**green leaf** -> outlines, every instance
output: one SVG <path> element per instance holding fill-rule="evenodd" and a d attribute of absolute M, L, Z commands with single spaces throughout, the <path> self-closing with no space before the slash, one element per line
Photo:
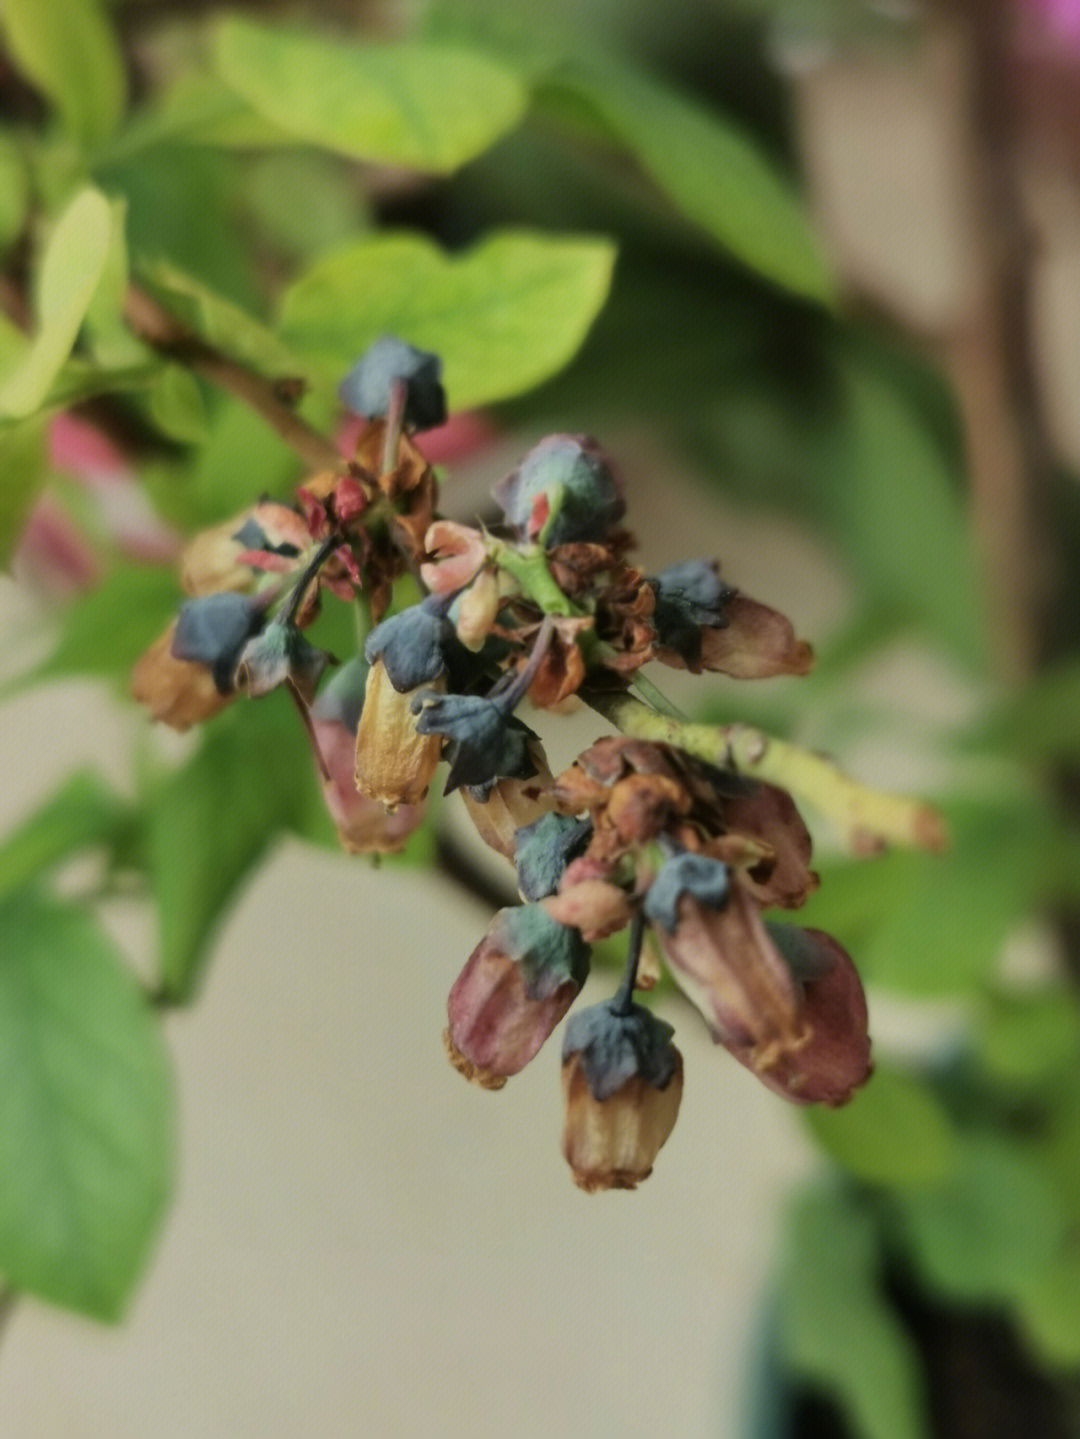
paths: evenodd
<path fill-rule="evenodd" d="M 314 781 L 313 765 L 301 724 L 282 694 L 253 702 L 241 701 L 210 725 L 195 756 L 170 775 L 149 799 L 148 844 L 159 915 L 160 970 L 162 989 L 171 999 L 184 1002 L 192 997 L 211 942 L 242 884 L 284 828 L 301 823 Z"/>
<path fill-rule="evenodd" d="M 53 795 L 0 845 L 0 903 L 41 876 L 54 866 L 86 847 L 111 841 L 132 822 L 132 809 L 91 772 L 81 771 L 68 778 Z"/>
<path fill-rule="evenodd" d="M 633 154 L 656 185 L 690 218 L 739 260 L 769 280 L 798 295 L 831 304 L 835 298 L 835 284 L 809 226 L 801 201 L 792 183 L 729 118 L 709 111 L 625 64 L 566 61 L 547 78 L 544 93 L 550 98 L 568 97 L 586 105 Z"/>
<path fill-rule="evenodd" d="M 0 904 L 0 1173 L 0 1270 L 11 1287 L 100 1318 L 118 1319 L 146 1261 L 170 1193 L 172 1164 L 172 1095 L 167 1058 L 157 1022 L 106 936 L 89 914 L 25 893 Z"/>
<path fill-rule="evenodd" d="M 116 34 L 99 0 L 1 0 L 0 15 L 7 45 L 18 68 L 51 100 L 74 135 L 86 145 L 102 139 L 114 129 L 126 104 L 126 81 L 124 60 Z"/>
<path fill-rule="evenodd" d="M 288 344 L 334 386 L 371 342 L 386 332 L 442 355 L 448 400 L 455 411 L 520 394 L 560 369 L 575 354 L 608 293 L 614 260 L 614 246 L 602 239 L 505 232 L 490 235 L 460 256 L 449 256 L 422 236 L 394 234 L 366 237 L 319 260 L 289 287 L 282 301 L 282 331 Z"/>
<path fill-rule="evenodd" d="M 1007 992 L 999 989 L 980 996 L 971 1040 L 974 1057 L 985 1071 L 1008 1086 L 1024 1086 L 1039 1083 L 1075 1061 L 1080 1050 L 1080 1009 L 1073 994 L 1060 985 L 1028 992 Z"/>
<path fill-rule="evenodd" d="M 966 1135 L 955 1177 L 937 1189 L 898 1191 L 895 1196 L 901 1232 L 921 1278 L 946 1299 L 962 1303 L 1007 1303 L 1026 1292 L 1033 1276 L 1041 1275 L 1051 1264 L 1065 1233 L 1065 1217 L 1058 1193 L 1021 1145 L 993 1134 Z"/>
<path fill-rule="evenodd" d="M 857 357 L 844 364 L 843 481 L 832 491 L 836 532 L 845 560 L 853 565 L 868 595 L 892 609 L 903 608 L 925 631 L 946 644 L 965 664 L 977 670 L 986 668 L 986 645 L 974 559 L 957 477 L 926 421 L 899 388 L 873 365 Z"/>
<path fill-rule="evenodd" d="M 154 288 L 165 292 L 170 309 L 188 323 L 210 344 L 264 372 L 290 375 L 296 373 L 299 367 L 296 359 L 286 346 L 269 328 L 242 308 L 214 291 L 212 287 L 165 260 L 141 267 L 140 273 Z"/>
<path fill-rule="evenodd" d="M 89 346 L 96 360 L 103 365 L 115 369 L 146 366 L 153 352 L 128 329 L 125 317 L 125 307 L 130 277 L 130 271 L 126 229 L 127 221 L 127 204 L 124 199 L 111 201 L 111 228 L 105 261 L 99 283 L 87 311 L 86 324 Z"/>
<path fill-rule="evenodd" d="M 7 566 L 28 514 L 48 476 L 48 468 L 44 428 L 39 418 L 8 424 L 0 424 L 0 553 L 0 565 Z"/>
<path fill-rule="evenodd" d="M 955 1168 L 960 1150 L 952 1122 L 932 1089 L 923 1080 L 893 1067 L 878 1065 L 870 1081 L 844 1106 L 835 1110 L 813 1105 L 804 1112 L 805 1123 L 832 1159 L 855 1178 L 871 1184 L 899 1187 L 919 1186 L 942 1182 Z"/>
<path fill-rule="evenodd" d="M 105 268 L 114 224 L 109 201 L 97 190 L 87 186 L 72 200 L 49 236 L 42 261 L 38 292 L 39 328 L 22 358 L 0 383 L 0 413 L 19 418 L 30 416 L 42 406 L 53 382 L 71 351 Z"/>
<path fill-rule="evenodd" d="M 284 498 L 296 483 L 299 465 L 296 455 L 258 415 L 241 402 L 229 396 L 210 407 L 207 441 L 196 449 L 183 469 L 145 476 L 148 492 L 162 515 L 190 530 L 224 520 L 246 508 L 263 494 Z"/>
<path fill-rule="evenodd" d="M 4 256 L 11 245 L 21 233 L 27 218 L 30 202 L 30 191 L 26 164 L 18 145 L 7 134 L 0 134 L 0 257 Z"/>
<path fill-rule="evenodd" d="M 449 173 L 483 151 L 518 122 L 525 110 L 526 92 L 516 75 L 504 65 L 459 47 L 420 42 L 376 43 L 325 37 L 273 27 L 234 17 L 222 21 L 215 32 L 213 53 L 216 66 L 227 83 L 261 116 L 307 142 L 352 158 Z"/>
<path fill-rule="evenodd" d="M 172 440 L 182 443 L 199 444 L 205 442 L 209 432 L 206 408 L 201 388 L 195 376 L 182 365 L 171 363 L 165 366 L 151 388 L 149 396 L 149 413 L 154 423 L 161 432 Z"/>
<path fill-rule="evenodd" d="M 1035 901 L 1053 894 L 1062 862 L 1076 856 L 1053 817 L 1027 795 L 999 806 L 954 801 L 941 805 L 951 832 L 950 848 L 942 854 L 895 850 L 871 860 L 822 864 L 822 885 L 800 914 L 800 921 L 836 934 L 852 954 L 867 982 L 903 993 L 936 998 L 967 990 L 993 971 L 1010 930 L 1028 915 Z"/>
<path fill-rule="evenodd" d="M 1080 1366 L 1080 1246 L 1074 1237 L 1055 1258 L 1054 1262 L 1031 1277 L 1018 1299 L 1017 1308 L 1021 1327 L 1028 1342 L 1045 1366 L 1074 1370 Z"/>
<path fill-rule="evenodd" d="M 880 1291 L 877 1235 L 872 1217 L 842 1193 L 821 1191 L 802 1196 L 791 1215 L 780 1299 L 780 1340 L 786 1366 L 835 1398 L 851 1416 L 861 1439 L 923 1439 L 928 1432 L 920 1366 L 913 1342 Z"/>
<path fill-rule="evenodd" d="M 34 676 L 38 679 L 70 674 L 100 675 L 115 678 L 125 677 L 144 649 L 155 639 L 179 606 L 181 598 L 176 577 L 168 567 L 125 563 L 117 565 L 99 587 L 73 601 L 63 618 L 57 644 Z"/>

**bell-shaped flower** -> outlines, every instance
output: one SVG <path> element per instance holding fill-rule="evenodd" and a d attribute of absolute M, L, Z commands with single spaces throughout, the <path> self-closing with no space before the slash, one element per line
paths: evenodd
<path fill-rule="evenodd" d="M 444 1037 L 452 1063 L 464 1076 L 486 1088 L 501 1088 L 508 1077 L 519 1072 L 531 1060 L 565 1014 L 588 976 L 589 949 L 577 931 L 557 923 L 538 904 L 499 910 L 453 986 L 448 999 L 449 1026 Z"/>
<path fill-rule="evenodd" d="M 410 694 L 422 687 L 433 683 L 446 672 L 445 650 L 452 637 L 452 631 L 445 617 L 445 602 L 430 598 L 385 619 L 372 629 L 365 642 L 365 654 L 369 663 L 382 662 L 390 682 L 399 693 Z"/>
<path fill-rule="evenodd" d="M 597 444 L 587 437 L 558 434 L 543 439 L 525 456 L 518 468 L 494 487 L 493 495 L 506 514 L 508 523 L 531 542 L 541 540 L 547 548 L 571 542 L 602 540 L 626 510 L 620 483 Z"/>
<path fill-rule="evenodd" d="M 385 417 L 390 410 L 392 390 L 395 382 L 404 381 L 407 387 L 403 422 L 411 428 L 424 430 L 440 425 L 446 420 L 446 397 L 441 381 L 441 361 L 437 355 L 423 351 L 392 336 L 384 336 L 373 343 L 340 383 L 338 393 L 343 405 L 353 413 L 369 418 Z"/>
<path fill-rule="evenodd" d="M 643 904 L 677 984 L 702 1013 L 716 1041 L 738 1051 L 758 1074 L 764 1074 L 806 1043 L 808 1035 L 802 1016 L 801 993 L 792 972 L 765 929 L 756 903 L 726 866 L 703 855 L 683 854 L 667 862 L 658 873 Z"/>
<path fill-rule="evenodd" d="M 131 694 L 136 701 L 145 706 L 153 717 L 180 731 L 212 717 L 230 702 L 232 695 L 219 690 L 210 668 L 205 664 L 181 660 L 174 656 L 172 649 L 177 623 L 175 619 L 140 658 L 134 667 L 131 679 Z"/>
<path fill-rule="evenodd" d="M 171 652 L 176 659 L 202 664 L 208 667 L 221 694 L 231 693 L 235 687 L 235 671 L 242 651 L 247 642 L 262 626 L 266 606 L 256 598 L 225 591 L 189 600 L 180 610 L 172 640 Z"/>
<path fill-rule="evenodd" d="M 341 666 L 320 690 L 310 709 L 310 731 L 322 778 L 323 797 L 344 848 L 351 853 L 393 853 L 400 849 L 424 818 L 427 806 L 404 804 L 389 812 L 382 803 L 358 792 L 355 779 L 355 738 L 363 701 L 368 665 L 360 654 Z"/>
<path fill-rule="evenodd" d="M 355 781 L 360 792 L 391 808 L 401 805 L 418 805 L 424 798 L 441 757 L 443 741 L 439 734 L 423 734 L 418 731 L 412 708 L 415 692 L 398 690 L 391 681 L 383 660 L 378 657 L 371 665 L 367 680 L 362 711 L 355 741 Z M 432 684 L 436 687 L 445 685 L 445 675 L 440 675 Z"/>
<path fill-rule="evenodd" d="M 816 930 L 770 923 L 766 926 L 769 936 L 785 959 L 802 990 L 800 1016 L 808 1037 L 803 1045 L 783 1053 L 772 1067 L 758 1071 L 765 1084 L 795 1103 L 844 1104 L 872 1073 L 867 1005 L 860 978 L 850 957 L 831 936 Z M 754 1067 L 752 1057 L 733 1046 L 730 1051 L 740 1060 Z"/>
<path fill-rule="evenodd" d="M 622 1007 L 614 1000 L 578 1012 L 568 1023 L 563 1044 L 562 1081 L 565 1105 L 563 1151 L 578 1186 L 589 1192 L 610 1189 L 632 1189 L 650 1175 L 657 1155 L 673 1129 L 683 1093 L 683 1058 L 670 1040 L 674 1029 L 637 1004 Z"/>

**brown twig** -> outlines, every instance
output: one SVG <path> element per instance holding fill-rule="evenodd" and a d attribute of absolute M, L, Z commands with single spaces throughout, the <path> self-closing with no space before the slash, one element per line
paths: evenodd
<path fill-rule="evenodd" d="M 273 383 L 257 375 L 201 339 L 141 287 L 131 285 L 125 301 L 125 316 L 134 333 L 160 353 L 185 365 L 214 384 L 237 397 L 263 417 L 299 457 L 315 470 L 332 469 L 345 464 L 336 447 L 283 401 Z"/>

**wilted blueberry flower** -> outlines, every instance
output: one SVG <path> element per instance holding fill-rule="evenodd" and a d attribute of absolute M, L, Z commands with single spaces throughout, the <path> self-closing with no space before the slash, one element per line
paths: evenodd
<path fill-rule="evenodd" d="M 529 740 L 534 737 L 530 730 L 510 714 L 507 705 L 500 700 L 481 696 L 451 695 L 423 692 L 412 700 L 416 731 L 422 735 L 442 735 L 450 740 L 450 769 L 446 785 L 447 794 L 464 784 L 474 790 L 494 784 L 500 778 L 529 778 L 537 771 L 529 752 Z"/>
<path fill-rule="evenodd" d="M 368 418 L 385 417 L 391 407 L 391 394 L 395 381 L 402 380 L 408 385 L 403 424 L 422 431 L 443 424 L 447 415 L 445 394 L 441 381 L 441 360 L 434 354 L 422 351 L 394 337 L 384 336 L 374 342 L 341 382 L 338 393 L 343 405 L 354 413 Z"/>
<path fill-rule="evenodd" d="M 309 545 L 310 537 L 302 517 L 289 507 L 272 501 L 263 501 L 230 520 L 198 533 L 185 548 L 180 561 L 181 587 L 193 597 L 227 590 L 239 592 L 251 591 L 259 577 L 259 569 L 241 560 L 242 555 L 257 553 L 266 558 L 265 568 L 270 568 L 271 557 L 275 562 L 273 568 L 288 569 Z"/>
<path fill-rule="evenodd" d="M 230 702 L 231 696 L 220 691 L 209 668 L 203 664 L 179 660 L 171 651 L 177 625 L 175 619 L 140 658 L 134 667 L 131 679 L 131 692 L 134 699 L 147 708 L 153 717 L 178 730 L 183 730 L 212 717 Z"/>
<path fill-rule="evenodd" d="M 609 1001 L 591 1007 L 574 1016 L 567 1025 L 563 1046 L 562 1082 L 566 1108 L 562 1148 L 578 1186 L 589 1192 L 608 1189 L 633 1189 L 651 1173 L 656 1156 L 674 1128 L 683 1091 L 683 1067 L 680 1053 L 671 1042 L 673 1028 L 638 1005 Z"/>
<path fill-rule="evenodd" d="M 310 702 L 330 656 L 310 643 L 293 624 L 275 619 L 259 634 L 247 642 L 240 655 L 235 672 L 237 685 L 244 688 L 251 697 L 259 697 L 285 683 L 306 702 Z"/>
<path fill-rule="evenodd" d="M 529 539 L 535 542 L 542 534 L 547 547 L 578 541 L 602 540 L 625 510 L 621 487 L 599 447 L 590 438 L 559 434 L 545 438 L 526 455 L 517 470 L 494 486 L 493 495 L 503 509 L 509 523 Z"/>
<path fill-rule="evenodd" d="M 535 772 L 525 777 L 501 777 L 493 783 L 474 787 L 462 786 L 459 793 L 481 839 L 488 845 L 509 860 L 514 860 L 516 834 L 519 829 L 532 823 L 552 809 L 554 802 L 552 791 L 553 779 L 542 746 L 536 736 L 526 738 L 526 748 Z"/>
<path fill-rule="evenodd" d="M 677 652 L 692 669 L 701 662 L 702 628 L 726 626 L 725 606 L 735 593 L 720 579 L 718 566 L 704 561 L 686 561 L 669 567 L 648 581 L 655 594 L 655 603 L 651 618 L 660 644 Z"/>
<path fill-rule="evenodd" d="M 381 661 L 394 688 L 400 693 L 410 693 L 422 686 L 433 682 L 446 671 L 444 648 L 452 637 L 452 630 L 445 617 L 445 604 L 440 600 L 429 598 L 386 619 L 372 629 L 365 642 L 365 655 L 370 664 Z"/>
<path fill-rule="evenodd" d="M 220 693 L 227 694 L 233 690 L 236 666 L 245 643 L 260 629 L 266 607 L 256 598 L 229 592 L 206 595 L 189 601 L 180 609 L 170 651 L 176 659 L 207 665 Z"/>
<path fill-rule="evenodd" d="M 646 897 L 644 908 L 647 918 L 672 933 L 678 923 L 679 902 L 683 895 L 690 895 L 709 908 L 720 909 L 726 902 L 729 890 L 729 872 L 726 865 L 710 857 L 684 851 L 668 859 L 652 882 Z"/>
<path fill-rule="evenodd" d="M 538 904 L 499 910 L 451 990 L 448 1001 L 449 1026 L 444 1039 L 454 1066 L 469 1079 L 487 1088 L 499 1088 L 531 1060 L 569 1008 L 588 975 L 589 949 L 577 931 L 557 923 Z"/>

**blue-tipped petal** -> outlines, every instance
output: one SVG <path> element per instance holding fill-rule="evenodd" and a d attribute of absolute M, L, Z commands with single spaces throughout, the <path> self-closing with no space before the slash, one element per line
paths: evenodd
<path fill-rule="evenodd" d="M 343 405 L 354 413 L 367 418 L 384 417 L 388 412 L 393 384 L 399 378 L 409 385 L 403 423 L 417 429 L 428 429 L 443 423 L 447 415 L 445 392 L 441 383 L 441 360 L 435 354 L 423 351 L 392 336 L 384 336 L 373 343 L 340 383 L 338 393 Z"/>
<path fill-rule="evenodd" d="M 530 824 L 516 830 L 514 859 L 520 893 L 528 900 L 537 900 L 554 894 L 569 862 L 587 843 L 592 831 L 592 822 L 549 812 Z"/>
<path fill-rule="evenodd" d="M 384 620 L 370 631 L 365 644 L 365 656 L 370 665 L 381 659 L 391 683 L 399 693 L 406 693 L 433 682 L 447 670 L 444 648 L 452 639 L 452 631 L 442 612 L 424 601 Z"/>
<path fill-rule="evenodd" d="M 662 1089 L 669 1083 L 678 1065 L 677 1052 L 671 1042 L 674 1028 L 639 1005 L 631 1005 L 628 1013 L 619 1013 L 613 1001 L 607 1001 L 580 1011 L 569 1020 L 565 1031 L 562 1056 L 564 1062 L 579 1053 L 590 1091 L 595 1099 L 603 1101 L 611 1097 L 636 1075 L 653 1088 Z"/>
<path fill-rule="evenodd" d="M 679 899 L 688 893 L 706 907 L 717 910 L 724 907 L 729 893 L 729 873 L 726 864 L 706 856 L 685 852 L 668 860 L 662 867 L 650 887 L 644 902 L 644 911 L 649 921 L 670 933 L 675 931 L 678 921 Z"/>
<path fill-rule="evenodd" d="M 232 691 L 235 669 L 244 645 L 260 628 L 264 614 L 263 607 L 247 596 L 230 592 L 207 595 L 188 601 L 180 610 L 171 649 L 174 658 L 204 664 L 210 668 L 218 691 L 224 695 Z"/>

